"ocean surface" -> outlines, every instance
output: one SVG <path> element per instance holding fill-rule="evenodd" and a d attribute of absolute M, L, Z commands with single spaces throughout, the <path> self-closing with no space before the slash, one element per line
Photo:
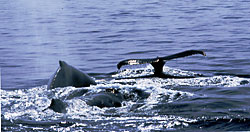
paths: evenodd
<path fill-rule="evenodd" d="M 241 130 L 250 131 L 250 14 L 250 0 L 204 0 L 200 1 L 194 0 L 107 0 L 103 1 L 85 0 L 44 0 L 40 1 L 34 0 L 0 0 L 0 45 L 1 127 L 1 131 L 145 131 L 228 131 Z M 204 77 L 185 79 L 142 78 L 132 79 L 116 79 L 118 78 L 135 77 L 152 74 L 153 70 L 151 65 L 126 66 L 119 71 L 116 66 L 119 61 L 132 58 L 154 58 L 173 54 L 191 49 L 204 51 L 208 56 L 195 55 L 166 62 L 163 72 L 177 76 L 199 74 L 203 73 Z M 95 79 L 98 84 L 88 87 L 81 88 L 67 87 L 48 90 L 47 83 L 49 79 L 59 66 L 60 59 L 88 74 Z M 68 95 L 82 89 L 89 89 L 88 94 L 97 93 L 107 88 L 116 88 L 123 94 L 129 95 L 134 98 L 122 103 L 122 107 L 114 108 L 101 108 L 88 106 L 85 101 L 78 98 L 68 99 Z M 62 99 L 68 105 L 66 113 L 58 113 L 51 110 L 45 110 L 50 104 L 52 98 Z M 147 98 L 141 98 L 132 92 L 136 89 L 150 94 Z"/>

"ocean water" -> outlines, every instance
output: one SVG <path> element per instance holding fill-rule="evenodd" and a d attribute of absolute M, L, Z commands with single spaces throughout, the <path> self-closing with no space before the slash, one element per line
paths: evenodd
<path fill-rule="evenodd" d="M 1 109 L 2 131 L 94 131 L 149 131 L 186 130 L 190 131 L 239 130 L 250 130 L 250 27 L 250 0 L 231 1 L 227 0 L 206 0 L 202 1 L 190 0 L 181 1 L 147 0 L 128 1 L 124 0 L 117 1 L 107 0 L 103 1 L 79 0 L 52 0 L 35 1 L 25 0 L 18 0 L 12 1 L 0 0 L 0 37 Z M 189 79 L 164 79 L 158 78 L 116 79 L 122 77 L 135 77 L 151 74 L 153 69 L 150 65 L 128 66 L 118 71 L 116 66 L 119 61 L 131 58 L 151 58 L 169 55 L 191 49 L 204 51 L 208 56 L 196 55 L 169 61 L 165 65 L 164 72 L 176 75 L 202 74 L 206 76 Z M 97 81 L 98 85 L 84 88 L 65 87 L 47 91 L 47 83 L 50 77 L 57 69 L 59 60 L 62 60 L 88 74 Z M 133 99 L 123 102 L 123 106 L 118 108 L 102 108 L 88 106 L 84 101 L 77 98 L 67 99 L 67 95 L 82 89 L 89 89 L 89 94 L 99 92 L 107 88 L 118 88 L 121 93 L 131 95 Z M 51 103 L 51 98 L 62 98 L 68 104 L 67 112 L 63 114 L 54 112 L 50 110 L 43 111 Z M 140 98 L 132 92 L 135 88 L 150 94 L 147 98 Z"/>

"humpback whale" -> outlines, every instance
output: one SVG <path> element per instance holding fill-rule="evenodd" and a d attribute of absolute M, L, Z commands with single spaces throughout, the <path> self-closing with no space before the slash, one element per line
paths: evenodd
<path fill-rule="evenodd" d="M 152 77 L 169 78 L 191 78 L 189 77 L 181 77 L 168 75 L 163 73 L 163 66 L 165 65 L 166 61 L 170 60 L 184 57 L 196 54 L 200 54 L 204 56 L 206 56 L 205 52 L 198 50 L 188 50 L 183 52 L 182 52 L 167 56 L 161 57 L 152 58 L 148 59 L 129 59 L 121 61 L 117 64 L 117 67 L 119 70 L 122 66 L 127 65 L 134 65 L 150 63 L 153 66 L 154 70 L 154 74 L 151 76 L 146 76 L 148 77 Z"/>
<path fill-rule="evenodd" d="M 88 75 L 75 68 L 74 67 L 69 65 L 65 62 L 63 61 L 59 61 L 59 67 L 55 73 L 53 74 L 48 83 L 48 89 L 53 89 L 59 87 L 65 87 L 69 86 L 80 87 L 87 87 L 91 85 L 96 85 L 96 82 Z"/>
<path fill-rule="evenodd" d="M 63 61 L 59 61 L 59 67 L 55 73 L 53 74 L 48 83 L 48 89 L 53 89 L 59 87 L 65 87 L 69 86 L 80 87 L 87 87 L 91 85 L 96 85 L 96 83 L 91 77 Z M 124 99 L 122 94 L 117 91 L 119 90 L 111 89 L 106 89 L 106 91 L 89 95 L 90 99 L 86 101 L 86 105 L 87 104 L 91 106 L 96 106 L 101 108 L 106 107 L 119 107 L 123 106 L 121 104 Z M 43 110 L 44 111 L 48 109 L 51 109 L 56 112 L 61 113 L 66 113 L 66 110 L 67 104 L 63 101 L 59 99 L 52 99 L 49 107 Z M 84 97 L 83 94 L 87 93 L 89 91 L 86 89 L 81 89 L 73 92 L 66 97 L 66 99 L 70 99 L 81 96 Z"/>

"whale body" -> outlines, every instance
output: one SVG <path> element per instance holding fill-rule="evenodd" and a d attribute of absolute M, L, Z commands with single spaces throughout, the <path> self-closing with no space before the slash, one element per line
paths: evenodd
<path fill-rule="evenodd" d="M 78 90 L 74 92 L 73 91 L 73 95 L 69 95 L 70 97 L 71 98 L 66 97 L 66 100 L 56 99 L 52 99 L 51 102 L 50 106 L 43 111 L 50 109 L 54 111 L 54 112 L 63 113 L 67 113 L 66 108 L 68 106 L 66 102 L 65 101 L 69 99 L 72 99 L 72 96 L 77 95 L 74 97 L 79 97 L 77 98 L 85 101 L 87 105 L 92 106 L 96 106 L 100 108 L 118 107 L 122 107 L 122 103 L 123 101 L 134 100 L 143 100 L 149 97 L 150 95 L 151 94 L 139 89 L 135 89 L 130 92 L 132 93 L 127 94 L 121 93 L 119 90 L 111 88 L 108 88 L 101 92 L 96 93 L 92 93 L 89 95 L 83 95 L 85 94 L 89 91 L 85 89 Z M 140 107 L 140 105 L 136 106 L 134 106 L 135 108 Z M 78 93 L 79 91 L 79 94 L 75 94 Z M 84 99 L 88 98 L 87 99 L 87 100 Z"/>
<path fill-rule="evenodd" d="M 109 107 L 121 107 L 122 105 L 122 101 L 124 101 L 124 96 L 119 92 L 112 89 L 112 91 L 108 91 L 111 89 L 106 89 L 106 91 L 105 92 L 101 92 L 90 95 L 89 94 L 90 99 L 86 100 L 85 100 L 87 105 L 92 106 L 96 106 L 100 108 Z M 44 111 L 48 109 L 50 109 L 54 111 L 55 112 L 62 113 L 66 113 L 66 111 L 67 103 L 63 102 L 66 100 L 55 99 L 52 99 L 49 107 L 43 110 Z M 88 90 L 84 90 L 84 93 L 88 92 L 86 91 Z M 84 98 L 85 98 L 85 96 L 81 96 Z M 71 99 L 73 98 L 68 98 Z M 79 92 L 78 90 L 77 92 Z"/>
<path fill-rule="evenodd" d="M 102 92 L 92 95 L 92 98 L 86 102 L 88 105 L 92 106 L 96 106 L 100 108 L 107 107 L 121 107 L 122 105 L 122 101 L 124 101 L 124 95 L 121 94 L 118 90 L 112 89 L 106 89 L 106 91 L 104 92 Z"/>
<path fill-rule="evenodd" d="M 53 89 L 59 87 L 65 87 L 69 86 L 78 87 L 87 87 L 91 85 L 96 85 L 96 82 L 90 76 L 85 73 L 84 73 L 63 61 L 59 61 L 59 67 L 55 73 L 53 74 L 48 83 L 48 89 Z"/>

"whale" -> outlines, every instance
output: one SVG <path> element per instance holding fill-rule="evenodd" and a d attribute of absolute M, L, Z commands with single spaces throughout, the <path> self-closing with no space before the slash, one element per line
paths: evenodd
<path fill-rule="evenodd" d="M 145 76 L 146 77 L 151 77 L 168 78 L 193 78 L 196 76 L 174 76 L 166 74 L 163 72 L 163 68 L 165 64 L 167 61 L 175 59 L 189 56 L 197 54 L 202 54 L 200 55 L 206 56 L 205 52 L 204 52 L 200 50 L 187 50 L 185 51 L 171 55 L 166 56 L 162 57 L 151 58 L 147 59 L 128 59 L 120 61 L 117 65 L 117 67 L 119 70 L 122 66 L 127 65 L 133 65 L 146 64 L 148 63 L 152 65 L 154 69 L 154 73 L 153 75 Z M 141 77 L 134 77 L 137 78 L 143 78 Z M 199 76 L 201 76 L 200 74 Z"/>
<path fill-rule="evenodd" d="M 59 60 L 59 67 L 56 71 L 51 77 L 48 82 L 47 88 L 49 89 L 53 89 L 59 87 L 65 87 L 72 86 L 77 88 L 78 87 L 87 87 L 91 85 L 96 85 L 96 84 L 95 80 L 88 75 L 89 74 L 84 73 L 78 69 L 68 64 L 64 61 Z"/>

